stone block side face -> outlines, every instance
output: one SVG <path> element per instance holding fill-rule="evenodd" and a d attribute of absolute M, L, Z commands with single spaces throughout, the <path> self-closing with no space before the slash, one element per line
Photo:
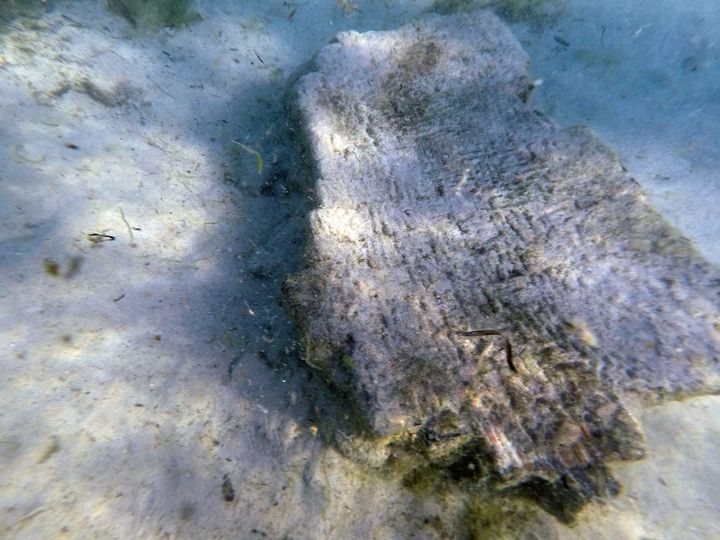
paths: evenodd
<path fill-rule="evenodd" d="M 301 79 L 296 93 L 305 136 L 315 162 L 317 207 L 310 216 L 312 236 L 307 270 L 289 280 L 289 290 L 305 341 L 307 359 L 358 405 L 390 454 L 401 447 L 445 467 L 468 466 L 467 476 L 483 474 L 498 487 L 516 489 L 539 499 L 554 514 L 567 517 L 593 495 L 617 489 L 603 466 L 608 459 L 636 459 L 644 454 L 640 430 L 617 396 L 631 390 L 649 398 L 718 391 L 720 354 L 718 273 L 643 200 L 639 188 L 610 150 L 584 129 L 561 130 L 524 103 L 528 93 L 527 58 L 507 28 L 489 13 L 479 12 L 450 17 L 431 17 L 392 32 L 345 33 L 318 55 L 316 70 Z M 480 329 L 497 331 L 498 335 L 463 335 Z"/>

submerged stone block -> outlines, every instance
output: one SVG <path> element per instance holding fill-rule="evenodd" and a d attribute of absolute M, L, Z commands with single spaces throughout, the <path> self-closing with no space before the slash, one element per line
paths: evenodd
<path fill-rule="evenodd" d="M 605 465 L 609 460 L 635 460 L 644 454 L 641 429 L 621 401 L 630 392 L 648 400 L 719 391 L 720 385 L 720 274 L 646 202 L 636 181 L 625 171 L 615 154 L 585 128 L 561 129 L 526 103 L 533 86 L 527 74 L 527 57 L 509 30 L 491 13 L 477 12 L 448 17 L 432 16 L 390 32 L 342 33 L 318 55 L 313 68 L 296 86 L 295 102 L 317 179 L 306 268 L 287 282 L 289 297 L 304 340 L 306 359 L 362 411 L 374 437 L 357 443 L 377 466 L 393 459 L 444 470 L 450 475 L 532 497 L 553 514 L 568 520 L 591 497 L 617 491 Z"/>

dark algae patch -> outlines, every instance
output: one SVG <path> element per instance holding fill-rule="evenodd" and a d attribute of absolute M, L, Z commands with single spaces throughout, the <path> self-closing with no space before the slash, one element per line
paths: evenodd
<path fill-rule="evenodd" d="M 112 12 L 124 17 L 137 28 L 143 30 L 151 30 L 164 27 L 178 27 L 190 24 L 200 19 L 200 15 L 192 9 L 192 0 L 109 0 L 107 5 Z"/>
<path fill-rule="evenodd" d="M 2 0 L 0 3 L 0 23 L 11 21 L 14 17 L 35 17 L 40 15 L 51 8 L 54 3 L 50 0 Z"/>

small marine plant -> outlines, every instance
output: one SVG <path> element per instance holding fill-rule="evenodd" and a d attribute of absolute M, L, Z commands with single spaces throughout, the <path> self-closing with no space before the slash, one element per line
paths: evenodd
<path fill-rule="evenodd" d="M 191 8 L 192 0 L 107 0 L 107 6 L 109 10 L 128 19 L 136 28 L 143 30 L 151 30 L 164 27 L 178 27 L 190 24 L 198 20 L 201 16 Z"/>

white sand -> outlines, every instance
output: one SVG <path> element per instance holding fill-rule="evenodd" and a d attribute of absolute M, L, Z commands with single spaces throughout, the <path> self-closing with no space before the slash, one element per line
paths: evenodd
<path fill-rule="evenodd" d="M 17 20 L 0 34 L 0 420 L 0 538 L 368 538 L 441 537 L 449 535 L 458 509 L 429 497 L 416 496 L 342 458 L 314 435 L 314 419 L 330 413 L 331 398 L 295 360 L 289 322 L 278 302 L 281 278 L 297 261 L 303 215 L 297 203 L 303 192 L 268 197 L 258 194 L 262 182 L 281 169 L 282 96 L 288 77 L 340 29 L 389 29 L 417 16 L 430 1 L 358 2 L 359 9 L 327 0 L 306 3 L 198 1 L 204 20 L 186 29 L 139 37 L 125 21 L 88 0 L 65 3 L 40 19 Z M 720 261 L 718 158 L 717 46 L 714 33 L 720 9 L 700 0 L 655 3 L 607 1 L 601 11 L 579 0 L 542 34 L 515 24 L 532 56 L 535 75 L 544 79 L 536 99 L 563 123 L 587 122 L 612 144 L 658 205 L 712 260 Z M 588 508 L 574 530 L 548 523 L 553 534 L 591 538 L 718 538 L 720 399 L 702 398 L 641 413 L 650 448 L 647 461 L 619 466 L 616 473 L 627 489 L 617 500 Z M 230 142 L 232 138 L 261 151 L 265 165 L 258 175 L 256 158 Z M 234 501 L 223 500 L 224 478 L 234 486 Z M 88 234 L 106 234 L 115 238 L 95 245 Z M 597 24 L 608 27 L 600 45 Z M 571 44 L 566 48 L 553 39 L 557 34 Z"/>

